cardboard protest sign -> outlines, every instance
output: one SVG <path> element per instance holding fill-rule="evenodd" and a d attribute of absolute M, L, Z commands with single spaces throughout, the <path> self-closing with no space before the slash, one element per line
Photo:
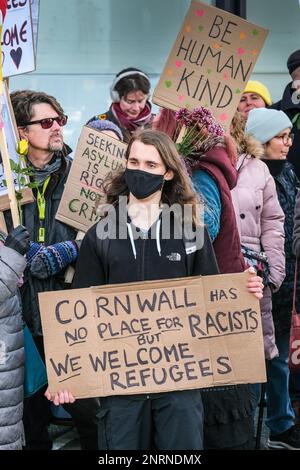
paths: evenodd
<path fill-rule="evenodd" d="M 2 106 L 2 121 L 4 126 L 5 136 L 9 158 L 18 164 L 19 160 L 19 156 L 16 150 L 18 139 L 18 131 L 7 87 L 4 81 L 2 88 L 0 107 Z M 1 154 L 1 148 L 0 151 L 0 211 L 8 210 L 10 206 L 7 188 L 4 182 L 5 178 Z M 33 201 L 32 189 L 26 188 L 22 190 L 22 205 Z M 16 190 L 18 190 L 17 176 L 13 173 L 14 185 Z M 25 179 L 27 182 L 27 177 Z"/>
<path fill-rule="evenodd" d="M 197 1 L 192 1 L 174 45 L 172 49 L 153 95 L 153 102 L 163 107 L 175 110 L 184 107 L 191 109 L 200 106 L 208 107 L 215 117 L 224 128 L 228 128 L 240 100 L 241 95 L 249 79 L 258 56 L 268 33 L 267 30 L 225 11 Z"/>
<path fill-rule="evenodd" d="M 35 70 L 35 59 L 33 35 L 31 16 L 31 9 L 30 0 L 8 0 L 6 16 L 3 24 L 2 37 L 2 58 L 3 76 L 8 77 L 25 73 Z"/>
<path fill-rule="evenodd" d="M 260 383 L 266 381 L 264 352 L 259 303 L 246 289 L 247 273 L 187 278 L 105 286 L 94 288 L 51 292 L 39 294 L 49 385 L 52 392 L 67 388 L 77 397 L 87 397 L 161 392 L 239 383 Z"/>
<path fill-rule="evenodd" d="M 56 216 L 57 219 L 81 231 L 86 232 L 99 218 L 96 212 L 96 207 L 101 201 L 103 194 L 102 188 L 104 179 L 110 174 L 122 168 L 125 169 L 125 153 L 127 145 L 103 133 L 91 128 L 84 126 L 82 130 L 75 154 L 71 169 L 63 194 Z"/>

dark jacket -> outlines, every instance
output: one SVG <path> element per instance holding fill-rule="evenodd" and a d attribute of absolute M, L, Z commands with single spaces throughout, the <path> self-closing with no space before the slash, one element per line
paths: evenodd
<path fill-rule="evenodd" d="M 190 275 L 209 275 L 219 273 L 214 253 L 207 231 L 203 226 L 204 243 L 203 248 L 193 251 L 189 254 L 186 253 L 186 245 L 183 239 L 174 239 L 174 225 L 171 229 L 171 239 L 163 239 L 161 226 L 159 240 L 155 237 L 150 237 L 150 229 L 145 237 L 133 238 L 128 228 L 125 226 L 126 239 L 108 239 L 102 240 L 100 232 L 105 223 L 105 218 L 97 224 L 90 228 L 86 234 L 82 243 L 77 263 L 75 276 L 73 284 L 73 288 L 81 288 L 106 284 L 122 283 L 183 277 Z M 156 226 L 161 219 L 155 223 L 153 233 L 156 233 Z"/>
<path fill-rule="evenodd" d="M 293 251 L 295 255 L 299 260 L 300 256 L 300 192 L 298 189 L 295 206 L 294 221 L 293 242 Z"/>
<path fill-rule="evenodd" d="M 22 450 L 23 430 L 22 420 L 23 412 L 23 391 L 24 369 L 24 355 L 23 326 L 20 301 L 17 291 L 18 283 L 26 264 L 25 258 L 14 250 L 5 246 L 0 246 L 0 361 L 0 450 Z"/>
<path fill-rule="evenodd" d="M 63 157 L 61 167 L 57 172 L 52 174 L 45 193 L 46 204 L 45 227 L 45 246 L 68 240 L 75 240 L 77 231 L 69 226 L 55 219 L 55 218 L 70 168 L 71 160 Z M 24 283 L 21 289 L 22 304 L 24 320 L 34 336 L 42 336 L 42 331 L 38 300 L 38 292 L 44 292 L 65 289 L 64 279 L 65 273 L 64 269 L 57 274 L 45 279 L 39 279 L 33 276 L 27 267 L 24 274 Z M 30 234 L 30 240 L 34 242 L 38 241 L 39 219 L 38 208 L 36 200 L 23 206 L 23 222 Z M 34 195 L 36 196 L 35 190 Z"/>
<path fill-rule="evenodd" d="M 300 100 L 297 98 L 297 103 L 293 103 L 292 98 L 293 93 L 295 93 L 295 89 L 292 88 L 292 82 L 290 82 L 285 89 L 281 100 L 273 104 L 270 108 L 284 111 L 293 123 L 292 133 L 294 133 L 294 141 L 292 146 L 290 149 L 287 157 L 289 162 L 294 165 L 295 172 L 299 180 L 300 178 Z M 299 124 L 297 128 L 297 120 Z"/>
<path fill-rule="evenodd" d="M 204 158 L 198 162 L 197 169 L 205 171 L 211 175 L 217 183 L 219 188 L 222 208 L 221 213 L 220 228 L 219 233 L 214 241 L 213 245 L 220 271 L 222 274 L 229 273 L 235 273 L 245 271 L 245 265 L 243 256 L 241 252 L 241 246 L 231 194 L 231 190 L 235 187 L 237 180 L 237 172 L 231 163 L 226 151 L 221 147 L 215 147 L 207 152 Z"/>
<path fill-rule="evenodd" d="M 273 294 L 272 300 L 273 306 L 273 316 L 276 332 L 280 334 L 288 333 L 290 330 L 291 321 L 292 301 L 294 281 L 295 257 L 292 250 L 294 222 L 294 214 L 297 191 L 300 186 L 300 183 L 290 163 L 286 163 L 285 167 L 279 175 L 274 177 L 279 202 L 285 214 L 284 231 L 285 229 L 285 245 L 286 267 L 286 276 L 279 290 Z M 300 280 L 298 280 L 297 293 L 296 298 L 300 300 Z M 298 312 L 300 306 L 298 302 Z"/>

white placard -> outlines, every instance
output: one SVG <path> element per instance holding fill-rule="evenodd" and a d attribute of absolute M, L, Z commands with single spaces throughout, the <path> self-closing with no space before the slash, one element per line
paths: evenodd
<path fill-rule="evenodd" d="M 2 31 L 2 58 L 3 76 L 6 77 L 22 74 L 35 70 L 35 60 L 32 23 L 31 16 L 31 9 L 30 0 L 8 0 L 7 9 Z"/>
<path fill-rule="evenodd" d="M 18 163 L 19 159 L 18 154 L 16 150 L 17 140 L 16 130 L 12 119 L 11 111 L 9 107 L 7 93 L 7 88 L 3 85 L 3 93 L 0 97 L 2 106 L 2 117 L 4 125 L 5 133 L 9 155 L 11 159 Z M 0 196 L 7 195 L 7 189 L 2 180 L 5 179 L 2 163 L 0 158 Z M 15 186 L 17 186 L 17 182 L 14 176 Z"/>

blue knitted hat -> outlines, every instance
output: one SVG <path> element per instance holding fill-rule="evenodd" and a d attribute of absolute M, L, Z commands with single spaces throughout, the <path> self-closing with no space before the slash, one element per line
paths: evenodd
<path fill-rule="evenodd" d="M 86 125 L 89 127 L 95 129 L 99 131 L 103 131 L 108 130 L 113 131 L 120 140 L 123 141 L 123 135 L 121 129 L 115 124 L 111 121 L 105 119 L 95 118 L 95 119 L 91 121 Z"/>
<path fill-rule="evenodd" d="M 269 141 L 283 130 L 287 128 L 292 128 L 292 123 L 286 114 L 282 111 L 272 109 L 260 108 L 253 108 L 249 113 L 245 129 L 245 132 L 252 135 L 252 136 L 263 144 Z"/>

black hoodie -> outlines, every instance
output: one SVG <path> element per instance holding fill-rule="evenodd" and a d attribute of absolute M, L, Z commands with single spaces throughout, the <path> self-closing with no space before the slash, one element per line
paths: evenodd
<path fill-rule="evenodd" d="M 86 234 L 82 243 L 77 263 L 75 276 L 72 288 L 82 288 L 107 284 L 124 283 L 148 280 L 155 280 L 182 277 L 196 275 L 207 275 L 218 274 L 218 269 L 214 253 L 206 227 L 202 227 L 204 237 L 203 247 L 195 250 L 195 244 L 191 243 L 189 248 L 187 243 L 182 239 L 174 239 L 174 223 L 170 230 L 171 234 L 168 240 L 162 237 L 161 216 L 144 235 L 135 228 L 130 221 L 126 223 L 125 232 L 126 238 L 107 239 L 103 240 L 99 238 L 99 223 L 90 228 Z M 151 229 L 154 236 L 150 237 Z"/>

